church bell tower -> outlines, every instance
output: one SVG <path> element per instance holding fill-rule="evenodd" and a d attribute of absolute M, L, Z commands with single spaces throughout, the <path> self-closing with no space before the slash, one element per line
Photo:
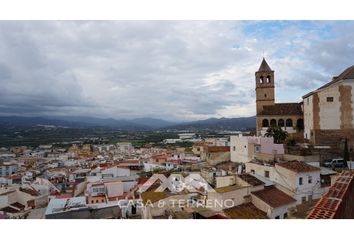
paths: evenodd
<path fill-rule="evenodd" d="M 257 116 L 262 112 L 263 108 L 263 106 L 269 105 L 273 105 L 275 104 L 274 83 L 274 72 L 269 66 L 265 59 L 263 58 L 262 62 L 258 70 L 255 74 L 256 86 L 255 91 L 256 89 L 256 108 Z"/>

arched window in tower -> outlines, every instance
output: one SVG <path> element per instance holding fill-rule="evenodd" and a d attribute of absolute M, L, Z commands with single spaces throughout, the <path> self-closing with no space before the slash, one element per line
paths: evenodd
<path fill-rule="evenodd" d="M 293 125 L 292 119 L 287 119 L 286 122 L 286 127 L 292 127 Z"/>
<path fill-rule="evenodd" d="M 285 124 L 284 119 L 279 119 L 278 122 L 278 126 L 280 127 L 284 127 Z"/>
<path fill-rule="evenodd" d="M 264 98 L 267 98 L 267 94 L 264 94 Z"/>
<path fill-rule="evenodd" d="M 263 119 L 262 123 L 262 127 L 269 127 L 269 121 L 267 119 Z"/>
<path fill-rule="evenodd" d="M 269 76 L 267 76 L 266 81 L 268 83 L 272 82 L 271 81 L 271 77 Z"/>
<path fill-rule="evenodd" d="M 270 124 L 270 126 L 275 127 L 276 125 L 276 120 L 275 119 L 271 119 Z"/>
<path fill-rule="evenodd" d="M 262 84 L 264 79 L 263 80 L 263 76 L 261 76 L 259 80 L 259 83 Z"/>

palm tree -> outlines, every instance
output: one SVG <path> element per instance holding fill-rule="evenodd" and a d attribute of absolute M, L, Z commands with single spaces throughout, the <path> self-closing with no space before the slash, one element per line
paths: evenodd
<path fill-rule="evenodd" d="M 272 126 L 268 128 L 265 134 L 266 137 L 272 137 L 274 138 L 274 142 L 278 144 L 283 143 L 285 143 L 284 142 L 288 135 L 287 131 L 284 131 L 280 128 L 282 127 Z"/>

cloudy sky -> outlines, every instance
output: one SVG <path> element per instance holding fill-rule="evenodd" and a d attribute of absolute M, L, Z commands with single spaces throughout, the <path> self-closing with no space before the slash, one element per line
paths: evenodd
<path fill-rule="evenodd" d="M 55 115 L 108 117 L 119 118 L 153 117 L 169 120 L 194 120 L 212 117 L 230 117 L 251 116 L 255 114 L 255 84 L 254 75 L 264 55 L 276 75 L 276 102 L 300 101 L 301 96 L 329 81 L 332 76 L 340 74 L 344 69 L 354 64 L 354 21 L 323 22 L 283 21 L 278 22 L 268 21 L 97 21 L 90 22 L 80 21 L 75 22 L 67 21 L 0 21 L 0 115 L 44 116 Z"/>

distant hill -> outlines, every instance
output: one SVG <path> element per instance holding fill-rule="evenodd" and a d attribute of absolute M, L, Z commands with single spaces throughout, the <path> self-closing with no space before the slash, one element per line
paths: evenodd
<path fill-rule="evenodd" d="M 50 119 L 42 117 L 32 117 L 12 116 L 0 116 L 0 124 L 3 125 L 25 126 L 44 125 L 66 126 L 71 127 L 77 127 L 81 125 L 79 123 L 71 122 L 66 121 L 58 119 Z"/>
<path fill-rule="evenodd" d="M 257 117 L 253 116 L 252 117 L 230 118 L 213 118 L 191 122 L 176 125 L 167 127 L 167 128 L 171 129 L 182 130 L 200 130 L 204 129 L 205 130 L 242 130 L 251 129 L 255 128 L 256 124 L 256 118 Z"/>
<path fill-rule="evenodd" d="M 151 118 L 135 118 L 137 119 L 133 119 L 129 121 L 132 122 L 136 124 L 147 126 L 151 128 L 162 128 L 175 125 L 177 124 L 175 122 L 171 122 L 159 119 Z"/>
<path fill-rule="evenodd" d="M 81 128 L 104 127 L 117 129 L 124 130 L 148 130 L 151 128 L 148 126 L 142 125 L 132 122 L 128 120 L 116 120 L 111 118 L 105 119 L 90 117 L 32 117 L 10 116 L 0 116 L 0 125 L 11 126 L 20 126 L 25 127 L 25 126 L 48 125 L 76 128 Z"/>
<path fill-rule="evenodd" d="M 111 118 L 100 118 L 76 116 L 54 117 L 32 117 L 10 116 L 0 116 L 0 125 L 10 126 L 21 126 L 50 125 L 77 128 L 104 127 L 122 130 L 154 130 L 158 129 L 162 130 L 166 129 L 185 130 L 243 130 L 253 128 L 255 128 L 255 117 L 233 118 L 212 118 L 205 120 L 181 123 L 176 123 L 154 118 L 140 118 L 128 120 L 123 119 L 119 120 Z"/>

